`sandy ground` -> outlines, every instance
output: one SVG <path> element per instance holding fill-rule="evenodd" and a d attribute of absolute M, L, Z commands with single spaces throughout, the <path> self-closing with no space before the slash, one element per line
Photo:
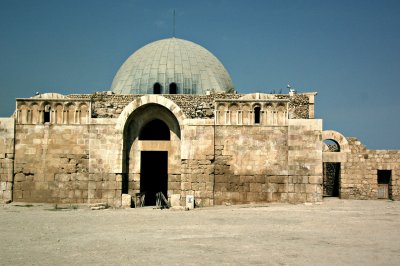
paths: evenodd
<path fill-rule="evenodd" d="M 157 210 L 149 208 L 123 210 L 119 209 L 110 209 L 93 211 L 83 207 L 76 209 L 55 210 L 53 205 L 39 205 L 31 206 L 18 203 L 0 206 L 0 265 L 212 265 L 237 265 L 250 264 L 273 265 L 400 265 L 400 202 L 384 201 L 357 201 L 333 199 L 325 199 L 322 204 L 302 204 L 296 205 L 282 204 L 223 206 L 197 209 L 190 211 Z"/>

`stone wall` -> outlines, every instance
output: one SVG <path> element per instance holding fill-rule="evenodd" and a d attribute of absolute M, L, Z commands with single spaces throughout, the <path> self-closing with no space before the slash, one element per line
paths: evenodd
<path fill-rule="evenodd" d="M 242 203 L 276 201 L 282 201 L 281 192 L 286 192 L 287 174 L 287 127 L 244 126 L 216 126 L 215 139 L 215 204 L 234 203 Z"/>
<path fill-rule="evenodd" d="M 4 201 L 8 201 L 12 200 L 13 171 L 14 153 L 14 118 L 1 118 L 0 121 L 0 202 Z"/>
<path fill-rule="evenodd" d="M 214 187 L 214 125 L 212 120 L 187 119 L 185 123 L 183 133 L 181 145 L 181 188 L 181 204 L 184 206 L 186 195 L 195 195 L 195 202 L 197 206 L 212 206 L 214 203 L 214 198 L 213 193 Z"/>
<path fill-rule="evenodd" d="M 294 122 L 289 121 L 289 127 L 281 126 L 216 126 L 215 141 L 215 204 L 234 203 L 270 202 L 313 202 L 322 200 L 322 165 L 321 154 L 318 149 L 321 145 L 321 128 L 322 124 L 320 120 L 298 120 Z"/>
<path fill-rule="evenodd" d="M 16 148 L 15 156 L 16 160 L 14 172 L 14 201 L 27 202 L 74 203 L 107 203 L 112 206 L 120 206 L 122 179 L 120 157 L 121 152 L 116 138 L 123 138 L 115 134 L 115 124 L 110 124 L 105 121 L 95 121 L 104 124 L 80 125 L 16 125 Z"/>
<path fill-rule="evenodd" d="M 89 129 L 89 150 L 90 154 L 89 161 L 89 165 L 88 202 L 93 203 L 104 202 L 111 206 L 120 206 L 122 187 L 122 151 L 121 149 L 122 135 L 116 133 L 115 127 L 116 119 L 93 119 Z"/>
<path fill-rule="evenodd" d="M 77 203 L 84 203 L 88 197 L 89 163 L 89 127 L 86 125 L 46 125 L 16 125 L 15 142 L 16 140 L 15 149 L 14 182 L 13 197 L 14 201 L 31 202 Z"/>
<path fill-rule="evenodd" d="M 347 157 L 347 161 L 341 165 L 341 178 L 340 183 L 341 189 L 340 194 L 341 198 L 348 199 L 378 199 L 378 170 L 391 170 L 391 178 L 390 182 L 391 192 L 390 198 L 394 200 L 400 200 L 400 150 L 368 150 L 360 141 L 355 138 L 347 138 L 351 152 Z"/>
<path fill-rule="evenodd" d="M 288 192 L 288 202 L 314 202 L 322 200 L 322 177 L 323 173 L 322 164 L 322 120 L 318 119 L 289 119 L 288 140 L 288 166 L 289 182 L 290 184 Z"/>

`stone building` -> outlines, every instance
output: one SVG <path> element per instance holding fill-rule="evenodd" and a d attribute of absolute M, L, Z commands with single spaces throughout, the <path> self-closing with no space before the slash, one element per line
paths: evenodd
<path fill-rule="evenodd" d="M 0 199 L 4 201 L 68 203 L 93 203 L 104 202 L 119 208 L 123 195 L 145 195 L 145 205 L 155 205 L 157 191 L 161 192 L 175 205 L 184 205 L 187 196 L 194 196 L 196 206 L 209 206 L 230 203 L 287 202 L 321 202 L 324 196 L 336 196 L 347 199 L 400 199 L 400 151 L 369 150 L 354 138 L 347 138 L 335 131 L 323 130 L 322 119 L 316 119 L 314 113 L 315 93 L 262 94 L 236 94 L 229 74 L 219 60 L 203 47 L 185 40 L 171 38 L 150 43 L 132 54 L 121 67 L 115 77 L 110 91 L 91 94 L 77 94 L 65 95 L 46 93 L 16 100 L 16 110 L 11 118 L 0 118 Z"/>

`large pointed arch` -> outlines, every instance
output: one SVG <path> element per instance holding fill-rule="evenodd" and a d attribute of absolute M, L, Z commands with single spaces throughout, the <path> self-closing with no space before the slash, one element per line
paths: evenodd
<path fill-rule="evenodd" d="M 173 114 L 177 120 L 181 128 L 185 119 L 185 115 L 178 105 L 177 105 L 172 101 L 162 96 L 156 95 L 146 95 L 136 99 L 126 106 L 118 118 L 116 125 L 116 129 L 118 133 L 123 133 L 126 123 L 129 118 L 133 112 L 139 108 L 147 104 L 154 104 L 162 106 L 169 110 Z"/>
<path fill-rule="evenodd" d="M 155 200 L 155 190 L 160 189 L 166 198 L 172 192 L 173 187 L 170 182 L 169 176 L 175 176 L 179 174 L 180 164 L 180 150 L 181 132 L 182 126 L 185 116 L 179 107 L 172 101 L 161 96 L 153 95 L 147 95 L 139 98 L 129 104 L 123 111 L 117 121 L 116 128 L 117 133 L 122 136 L 121 149 L 122 192 L 134 195 L 136 193 L 145 193 L 148 200 L 146 204 L 154 204 Z M 154 164 L 158 165 L 159 172 L 153 172 Z M 155 186 L 161 182 L 163 185 L 159 187 Z"/>

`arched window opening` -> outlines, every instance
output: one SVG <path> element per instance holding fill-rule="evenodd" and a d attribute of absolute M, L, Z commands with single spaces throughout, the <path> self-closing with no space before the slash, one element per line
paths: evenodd
<path fill-rule="evenodd" d="M 43 122 L 46 123 L 50 123 L 50 109 L 45 110 L 47 109 L 44 110 L 43 118 Z"/>
<path fill-rule="evenodd" d="M 153 93 L 156 94 L 161 94 L 161 84 L 157 82 L 157 84 L 156 82 L 153 86 Z"/>
<path fill-rule="evenodd" d="M 44 123 L 49 123 L 50 121 L 50 109 L 51 109 L 50 105 L 46 105 L 44 109 Z"/>
<path fill-rule="evenodd" d="M 156 119 L 147 123 L 141 130 L 139 136 L 139 140 L 170 140 L 170 131 L 168 126 L 162 121 L 158 119 Z"/>
<path fill-rule="evenodd" d="M 331 139 L 327 139 L 323 141 L 324 143 L 323 151 L 326 152 L 340 152 L 340 148 L 339 144 L 335 141 Z"/>
<path fill-rule="evenodd" d="M 254 108 L 254 122 L 255 124 L 259 124 L 260 122 L 260 110 L 261 108 L 257 106 L 257 107 Z"/>
<path fill-rule="evenodd" d="M 177 94 L 177 84 L 175 83 L 171 83 L 169 86 L 169 93 L 172 94 Z"/>

